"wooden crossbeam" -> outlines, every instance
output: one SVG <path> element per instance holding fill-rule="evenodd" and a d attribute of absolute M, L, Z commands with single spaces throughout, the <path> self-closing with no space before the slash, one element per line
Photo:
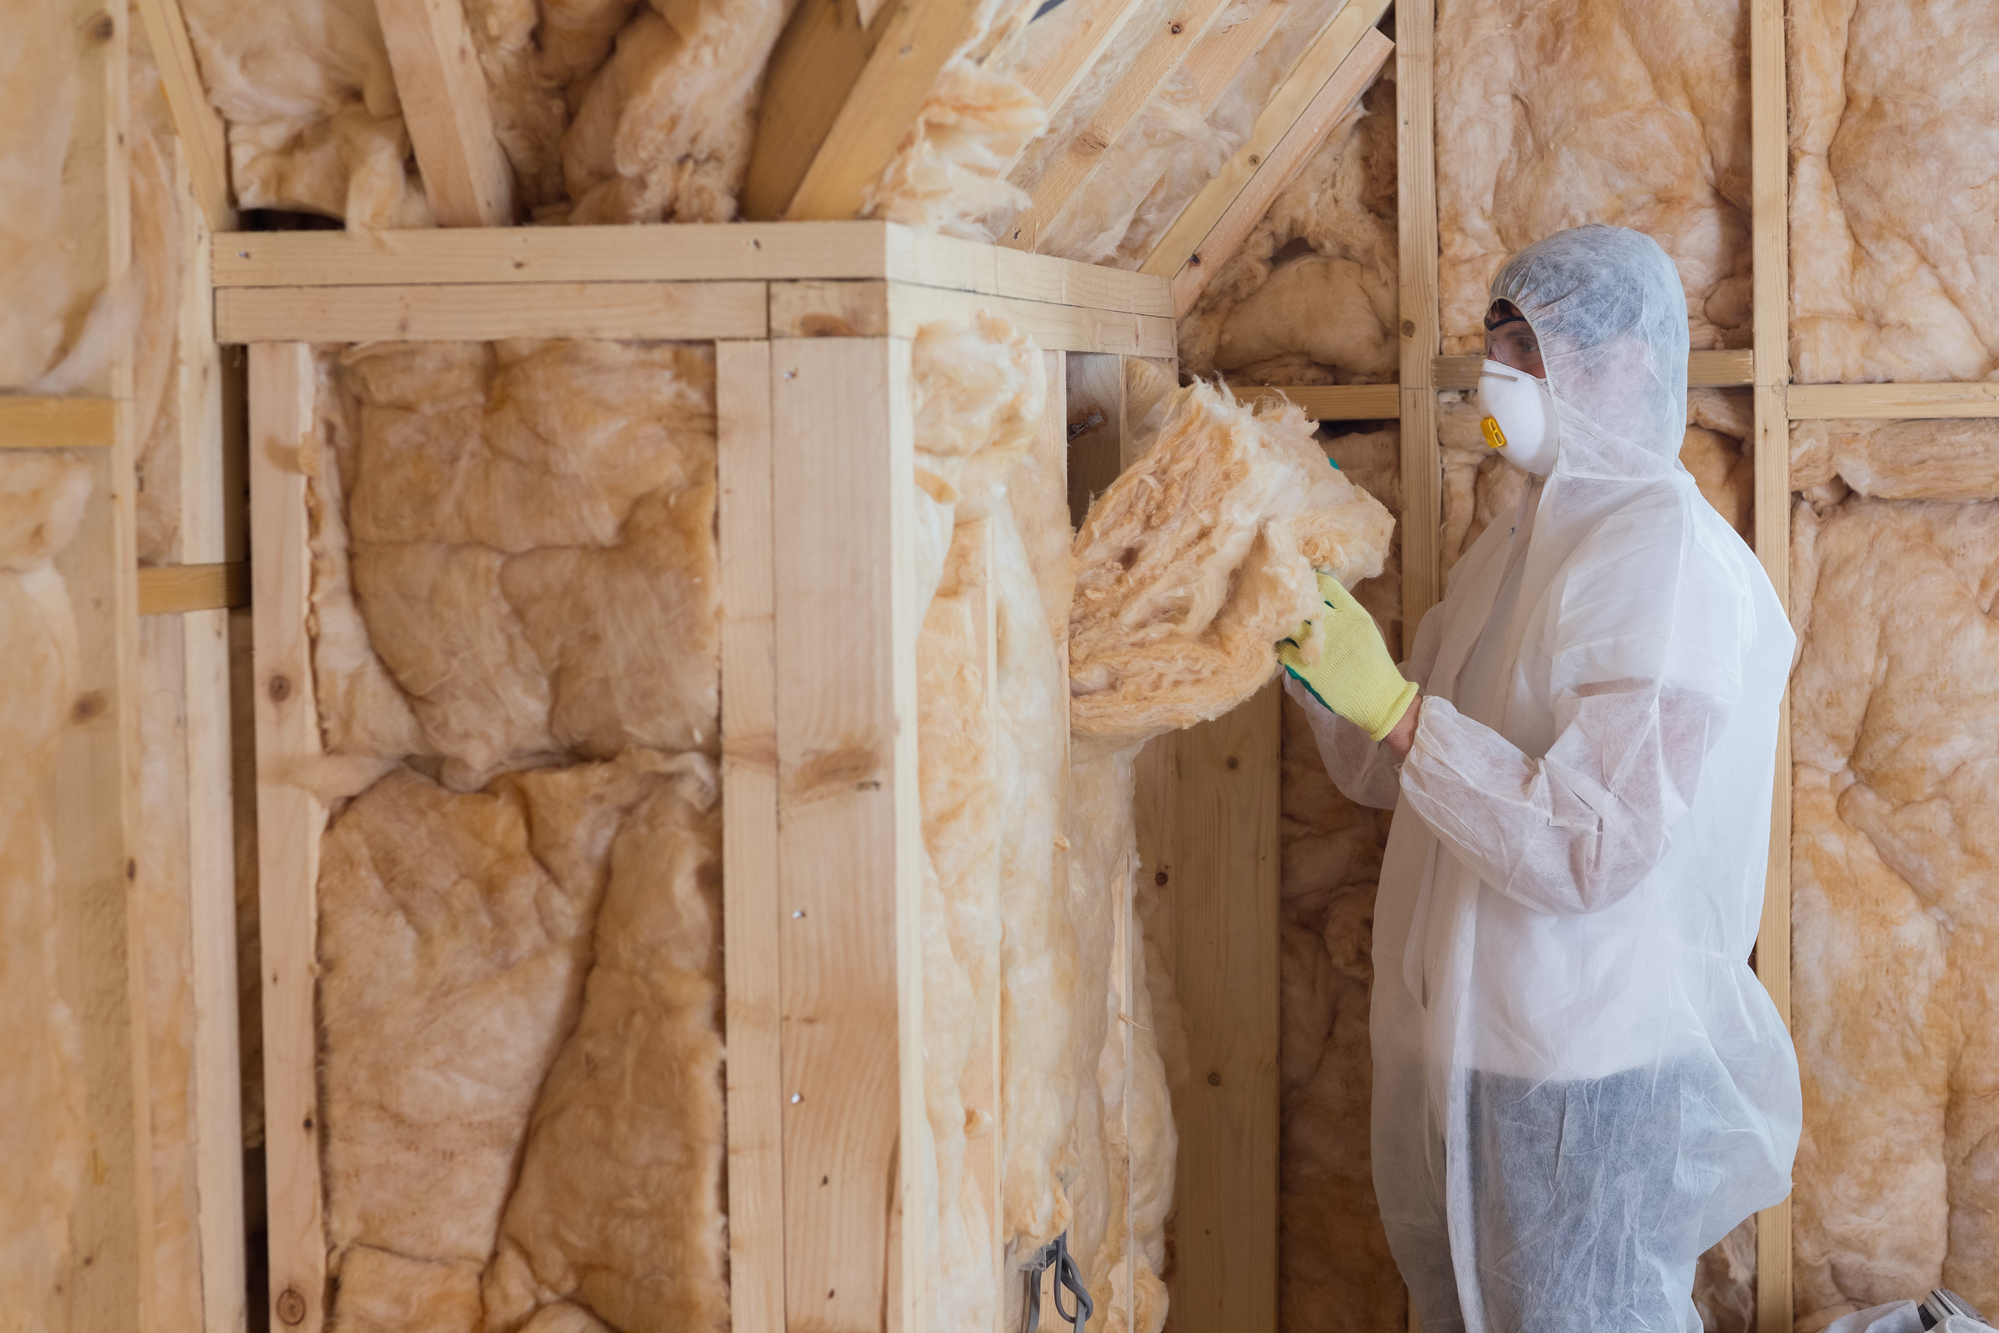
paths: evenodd
<path fill-rule="evenodd" d="M 1031 193 L 1031 202 L 998 242 L 1010 249 L 1036 250 L 1043 235 L 1075 197 L 1080 195 L 1108 150 L 1116 144 L 1164 82 L 1178 70 L 1227 7 L 1227 0 L 1186 0 L 1148 41 L 1137 59 L 1095 113 L 1048 166 Z"/>
<path fill-rule="evenodd" d="M 485 80 L 474 51 L 460 0 L 376 0 L 376 7 L 406 124 L 436 222 L 443 227 L 506 226 L 514 221 L 515 195 L 512 171 L 495 135 Z"/>
<path fill-rule="evenodd" d="M 1015 78 L 1035 96 L 1048 111 L 1051 125 L 1059 118 L 1090 69 L 1095 66 L 1140 7 L 1139 0 L 1064 0 L 1067 5 L 1085 6 L 1091 11 L 1079 24 L 1076 39 L 1064 45 L 1042 64 L 1015 72 Z M 1018 162 L 1026 142 L 1017 139 L 994 145 L 994 152 L 1003 162 L 997 174 L 1004 179 Z"/>
<path fill-rule="evenodd" d="M 249 565 L 244 561 L 141 567 L 138 572 L 138 615 L 145 616 L 245 607 L 250 604 Z"/>
<path fill-rule="evenodd" d="M 1291 181 L 1330 131 L 1364 91 L 1393 50 L 1393 44 L 1364 19 L 1382 0 L 1357 0 L 1346 7 L 1312 47 L 1260 117 L 1251 138 L 1195 198 L 1141 269 L 1158 274 L 1171 270 L 1176 314 L 1190 311 L 1211 278 L 1247 238 L 1281 190 Z"/>
<path fill-rule="evenodd" d="M 1230 385 L 1238 399 L 1290 401 L 1316 420 L 1392 420 L 1400 417 L 1400 389 L 1396 384 L 1309 386 Z"/>
<path fill-rule="evenodd" d="M 206 96 L 184 18 L 177 0 L 137 0 L 136 7 L 160 70 L 165 95 L 192 178 L 197 199 L 212 231 L 233 230 L 237 218 L 231 197 L 225 126 L 221 117 Z"/>
<path fill-rule="evenodd" d="M 1999 416 L 1999 382 L 1946 383 L 1788 385 L 1777 417 L 1793 420 L 1838 418 L 1895 419 L 1983 418 Z"/>
<path fill-rule="evenodd" d="M 1195 85 L 1203 116 L 1211 114 L 1226 89 L 1247 62 L 1261 49 L 1273 30 L 1289 11 L 1289 0 L 1267 0 L 1261 7 L 1240 21 L 1211 30 L 1187 58 L 1185 72 Z"/>
<path fill-rule="evenodd" d="M 0 450 L 99 447 L 112 445 L 116 426 L 116 401 L 106 397 L 38 397 L 22 395 L 0 395 Z"/>
<path fill-rule="evenodd" d="M 766 327 L 764 284 L 754 282 L 546 284 L 542 286 L 482 284 L 431 286 L 256 288 L 223 289 L 216 293 L 217 339 L 224 343 L 290 342 L 354 342 L 381 339 L 480 341 L 512 337 L 707 339 L 763 337 Z"/>
<path fill-rule="evenodd" d="M 1696 351 L 1689 354 L 1688 387 L 1746 387 L 1754 382 L 1755 353 L 1748 349 L 1713 351 Z M 1468 390 L 1476 387 L 1481 356 L 1434 357 L 1431 364 L 1433 388 Z"/>
<path fill-rule="evenodd" d="M 755 220 L 828 220 L 852 218 L 860 211 L 864 191 L 881 175 L 912 125 L 946 61 L 975 35 L 979 18 L 977 0 L 890 0 L 869 20 L 852 0 L 798 6 L 778 43 L 765 76 L 757 135 L 738 205 L 743 217 Z"/>

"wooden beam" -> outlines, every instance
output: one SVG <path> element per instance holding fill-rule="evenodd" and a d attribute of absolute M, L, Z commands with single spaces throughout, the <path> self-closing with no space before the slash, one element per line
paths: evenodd
<path fill-rule="evenodd" d="M 1999 416 L 1999 382 L 1852 384 L 1844 385 L 1789 385 L 1783 406 L 1790 420 L 1831 419 L 1987 418 Z"/>
<path fill-rule="evenodd" d="M 914 453 L 909 344 L 900 338 L 783 339 L 772 343 L 772 433 L 774 580 L 780 980 L 782 999 L 785 1316 L 790 1328 L 924 1329 L 921 1225 L 892 1226 L 892 1219 L 920 1216 L 922 1135 L 901 1128 L 923 1124 L 920 906 L 921 816 L 917 778 L 915 650 L 918 615 L 913 587 Z"/>
<path fill-rule="evenodd" d="M 1370 25 L 1361 30 L 1354 47 L 1295 114 L 1287 98 L 1281 110 L 1276 100 L 1259 121 L 1258 131 L 1210 186 L 1219 186 L 1211 196 L 1206 188 L 1194 200 L 1203 207 L 1192 224 L 1197 230 L 1210 209 L 1227 196 L 1229 201 L 1172 279 L 1176 314 L 1184 315 L 1191 310 L 1213 275 L 1234 255 L 1284 187 L 1289 184 L 1331 130 L 1365 90 L 1392 51 L 1394 44 Z M 1302 70 L 1301 94 L 1318 78 L 1318 70 Z M 1262 132 L 1277 133 L 1279 124 L 1285 127 L 1272 145 Z M 1294 91 L 1289 82 L 1280 94 Z"/>
<path fill-rule="evenodd" d="M 924 324 L 941 319 L 965 319 L 981 308 L 1006 317 L 1045 350 L 1107 352 L 1150 357 L 1174 357 L 1177 353 L 1177 336 L 1172 319 L 960 292 L 898 283 L 891 283 L 890 331 L 898 337 L 911 337 Z"/>
<path fill-rule="evenodd" d="M 553 284 L 528 288 L 508 284 L 388 287 L 225 288 L 216 292 L 217 338 L 224 343 L 289 342 L 359 342 L 379 339 L 477 341 L 517 337 L 557 338 L 730 339 L 763 337 L 767 329 L 765 286 L 754 282 L 626 283 Z"/>
<path fill-rule="evenodd" d="M 1698 351 L 1690 353 L 1688 367 L 1688 387 L 1747 387 L 1754 383 L 1755 353 L 1749 349 Z M 1482 357 L 1466 355 L 1434 358 L 1432 362 L 1433 388 L 1469 390 L 1476 388 Z"/>
<path fill-rule="evenodd" d="M 229 183 L 229 165 L 224 121 L 207 97 L 178 0 L 137 0 L 136 7 L 160 70 L 164 92 L 193 182 L 195 196 L 210 230 L 218 232 L 232 230 L 237 224 Z"/>
<path fill-rule="evenodd" d="M 1015 250 L 897 227 L 890 232 L 891 258 L 889 277 L 925 286 L 1173 318 L 1169 285 L 1159 278 L 1130 271 Z"/>
<path fill-rule="evenodd" d="M 1399 418 L 1401 393 L 1396 384 L 1317 386 L 1260 386 L 1230 384 L 1231 390 L 1241 399 L 1277 399 L 1295 403 L 1315 420 L 1390 420 Z"/>
<path fill-rule="evenodd" d="M 295 777 L 321 753 L 309 636 L 311 552 L 301 447 L 314 426 L 314 369 L 308 345 L 256 344 L 249 351 L 255 660 L 254 681 L 269 1247 L 270 1326 L 296 1333 L 320 1333 L 325 1317 L 327 1244 L 323 1229 L 315 1006 L 318 865 L 326 808 Z"/>
<path fill-rule="evenodd" d="M 146 567 L 138 570 L 138 615 L 143 616 L 222 610 L 251 605 L 249 563 L 237 561 Z"/>
<path fill-rule="evenodd" d="M 1074 40 L 1066 43 L 1041 64 L 1013 71 L 1013 76 L 1048 109 L 1048 124 L 1055 125 L 1085 78 L 1140 9 L 1139 0 L 1064 0 L 1065 5 L 1091 11 L 1078 24 Z M 1001 160 L 996 174 L 1002 181 L 1013 174 L 1029 141 L 1024 139 L 1001 139 L 992 144 L 993 155 Z"/>
<path fill-rule="evenodd" d="M 113 399 L 102 397 L 44 397 L 0 395 L 0 449 L 39 449 L 108 447 L 114 443 L 118 407 Z"/>
<path fill-rule="evenodd" d="M 496 137 L 485 79 L 470 37 L 461 0 L 376 0 L 375 6 L 409 135 L 436 223 L 443 228 L 506 226 L 515 220 L 515 196 L 513 172 Z"/>
<path fill-rule="evenodd" d="M 1280 896 L 1280 687 L 1274 682 L 1230 714 L 1177 735 L 1174 852 L 1171 876 L 1176 946 L 1175 985 L 1186 1028 L 1189 1079 L 1173 1102 L 1180 1147 L 1175 1185 L 1174 1327 L 1182 1333 L 1276 1333 L 1278 1308 L 1277 1195 L 1279 1104 L 1278 1071 Z"/>
<path fill-rule="evenodd" d="M 1755 491 L 1753 519 L 1756 551 L 1782 602 L 1788 607 L 1791 487 L 1789 476 L 1789 273 L 1787 77 L 1784 0 L 1751 0 L 1749 11 L 1751 76 L 1754 440 Z M 1791 737 L 1788 692 L 1781 717 L 1772 795 L 1772 821 L 1763 912 L 1757 944 L 1757 971 L 1788 1028 L 1791 1018 Z M 1789 1198 L 1758 1214 L 1756 1333 L 1789 1333 L 1793 1322 L 1792 1218 Z"/>
<path fill-rule="evenodd" d="M 1401 422 L 1403 655 L 1410 653 L 1422 617 L 1442 596 L 1443 576 L 1438 545 L 1442 516 L 1442 477 L 1431 362 L 1440 350 L 1439 269 L 1439 228 L 1436 194 L 1434 75 L 1435 0 L 1401 0 L 1396 6 L 1398 153 L 1398 214 Z"/>
<path fill-rule="evenodd" d="M 1248 140 L 1188 204 L 1146 258 L 1139 271 L 1171 279 L 1181 271 L 1272 152 L 1301 117 L 1387 7 L 1385 0 L 1353 0 L 1330 16 L 1259 115 Z"/>
<path fill-rule="evenodd" d="M 1227 0 L 1184 0 L 1152 35 L 1129 70 L 1110 91 L 1099 109 L 1047 166 L 1032 191 L 1030 205 L 1018 216 L 998 243 L 1009 248 L 1036 251 L 1042 236 L 1072 200 L 1081 193 L 1108 150 L 1115 145 L 1164 82 L 1174 74 L 1227 7 Z"/>
<path fill-rule="evenodd" d="M 1199 106 L 1204 117 L 1212 113 L 1226 89 L 1243 67 L 1262 47 L 1270 34 L 1289 10 L 1289 0 L 1265 0 L 1261 6 L 1240 21 L 1213 28 L 1187 58 L 1184 71 L 1195 86 Z"/>
<path fill-rule="evenodd" d="M 975 35 L 981 18 L 978 0 L 890 0 L 870 22 L 852 0 L 799 6 L 779 41 L 766 72 L 757 135 L 740 199 L 741 214 L 749 219 L 830 220 L 853 218 L 860 211 L 865 190 L 879 178 L 914 123 L 944 64 Z"/>
<path fill-rule="evenodd" d="M 783 1108 L 780 1032 L 778 817 L 774 658 L 772 461 L 770 343 L 758 341 L 717 343 L 718 545 L 722 608 L 724 866 L 729 1220 L 732 1328 L 748 1333 L 781 1333 L 785 1326 L 782 1140 Z"/>

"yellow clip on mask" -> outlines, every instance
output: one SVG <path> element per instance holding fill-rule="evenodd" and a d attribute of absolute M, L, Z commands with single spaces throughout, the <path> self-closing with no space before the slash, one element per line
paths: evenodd
<path fill-rule="evenodd" d="M 1478 405 L 1484 414 L 1479 427 L 1486 443 L 1509 461 L 1532 474 L 1546 476 L 1553 470 L 1559 437 L 1559 419 L 1547 381 L 1488 358 L 1482 362 L 1477 392 Z"/>

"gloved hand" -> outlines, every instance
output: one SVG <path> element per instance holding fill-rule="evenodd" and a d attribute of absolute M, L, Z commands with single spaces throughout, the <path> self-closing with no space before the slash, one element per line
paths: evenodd
<path fill-rule="evenodd" d="M 1401 677 L 1371 616 L 1334 577 L 1321 573 L 1317 580 L 1326 609 L 1316 625 L 1307 621 L 1296 637 L 1280 642 L 1278 656 L 1286 671 L 1309 689 L 1328 709 L 1362 727 L 1378 743 L 1396 727 L 1419 691 L 1416 684 Z"/>

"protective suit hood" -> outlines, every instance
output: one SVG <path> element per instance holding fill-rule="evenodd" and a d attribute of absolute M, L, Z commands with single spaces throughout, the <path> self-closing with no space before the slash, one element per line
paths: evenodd
<path fill-rule="evenodd" d="M 1677 454 L 1684 438 L 1689 344 L 1685 297 L 1674 263 L 1649 236 L 1623 228 L 1591 225 L 1555 234 L 1519 252 L 1502 268 L 1491 286 L 1490 299 L 1512 301 L 1537 336 L 1561 426 L 1553 475 L 1636 480 L 1683 472 Z"/>

